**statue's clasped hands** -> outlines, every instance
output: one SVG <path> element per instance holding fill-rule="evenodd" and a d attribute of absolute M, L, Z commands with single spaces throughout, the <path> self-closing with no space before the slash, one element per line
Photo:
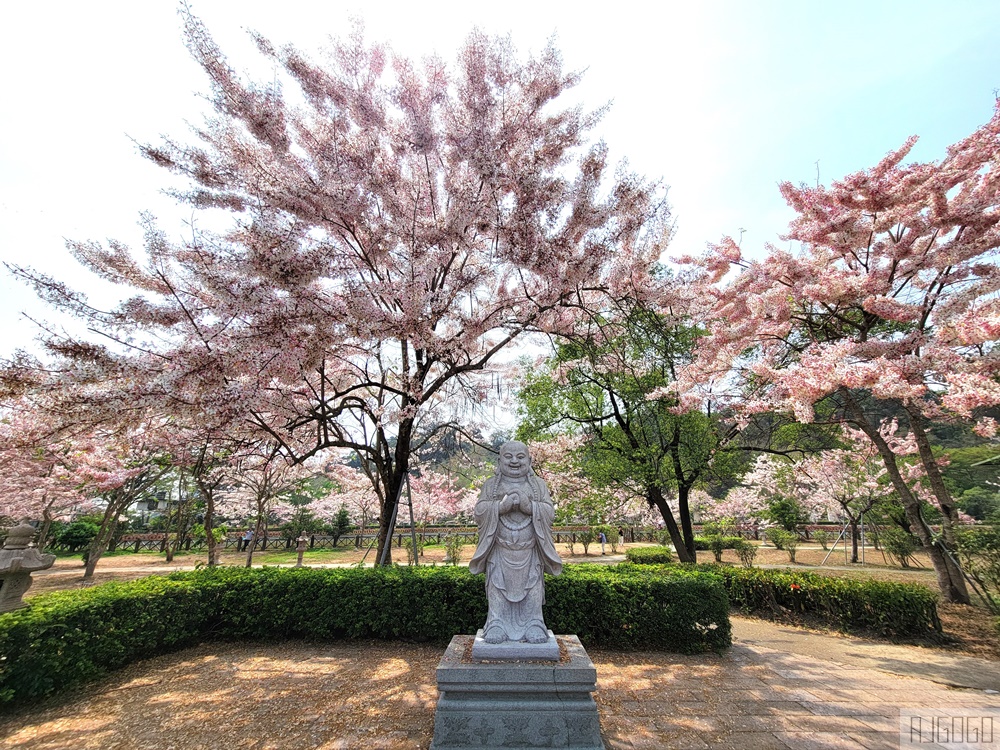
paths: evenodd
<path fill-rule="evenodd" d="M 531 498 L 523 495 L 517 491 L 506 494 L 500 502 L 499 513 L 502 515 L 518 510 L 527 515 L 531 514 Z"/>

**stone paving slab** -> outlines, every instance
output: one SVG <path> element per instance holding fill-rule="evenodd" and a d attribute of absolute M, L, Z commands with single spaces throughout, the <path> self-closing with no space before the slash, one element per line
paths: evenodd
<path fill-rule="evenodd" d="M 286 644 L 209 644 L 138 663 L 78 692 L 31 711 L 0 718 L 0 748 L 15 750 L 130 750 L 134 748 L 294 750 L 344 748 L 408 750 L 430 746 L 437 695 L 435 673 L 444 648 L 427 644 L 380 643 Z M 602 735 L 608 749 L 704 750 L 711 748 L 754 750 L 898 749 L 900 709 L 953 711 L 1000 710 L 1000 695 L 983 689 L 950 687 L 939 680 L 961 671 L 955 657 L 915 647 L 874 645 L 895 650 L 892 663 L 874 660 L 850 663 L 858 641 L 761 623 L 760 630 L 782 649 L 762 645 L 763 637 L 742 641 L 737 623 L 736 644 L 725 653 L 690 656 L 652 652 L 626 653 L 588 647 L 597 669 L 597 700 Z M 929 652 L 935 654 L 935 669 L 922 673 Z M 988 672 L 997 665 L 976 659 L 978 669 Z M 959 678 L 970 683 L 982 676 L 968 675 Z"/>
<path fill-rule="evenodd" d="M 749 750 L 820 750 L 850 748 L 865 750 L 899 749 L 900 708 L 953 711 L 1000 710 L 1000 696 L 980 689 L 956 688 L 917 676 L 925 649 L 901 647 L 914 666 L 904 675 L 867 668 L 847 667 L 813 656 L 739 642 L 723 655 L 671 656 L 660 654 L 631 654 L 627 665 L 605 663 L 605 652 L 591 650 L 598 669 L 598 701 L 607 747 L 625 750 L 652 748 L 739 748 Z M 700 673 L 704 681 L 700 689 L 673 687 L 686 684 L 688 672 Z M 620 688 L 629 677 L 655 674 L 657 679 L 638 680 L 635 687 L 623 693 Z M 823 639 L 829 637 L 801 631 L 802 638 Z"/>
<path fill-rule="evenodd" d="M 901 645 L 837 635 L 818 634 L 798 628 L 745 617 L 731 617 L 734 642 L 750 646 L 758 645 L 784 652 L 812 656 L 835 663 L 849 669 L 871 669 L 903 675 L 911 675 L 958 687 L 1000 690 L 1000 663 L 970 656 L 948 653 L 942 650 Z M 809 679 L 800 667 L 783 668 L 780 674 L 789 679 Z"/>

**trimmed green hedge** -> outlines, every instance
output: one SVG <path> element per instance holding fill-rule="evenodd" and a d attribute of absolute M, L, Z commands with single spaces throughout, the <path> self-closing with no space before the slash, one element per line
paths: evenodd
<path fill-rule="evenodd" d="M 696 550 L 701 551 L 712 551 L 712 541 L 710 537 L 694 537 L 694 545 Z M 736 536 L 721 536 L 722 545 L 722 549 L 734 549 L 743 541 L 742 537 Z"/>
<path fill-rule="evenodd" d="M 671 563 L 675 561 L 673 548 L 666 546 L 653 546 L 649 547 L 634 547 L 626 550 L 626 557 L 629 562 L 646 565 Z M 712 551 L 711 539 L 707 537 L 694 537 L 695 549 L 699 551 Z M 723 549 L 736 549 L 744 540 L 740 537 L 721 537 Z"/>
<path fill-rule="evenodd" d="M 928 637 L 935 640 L 942 632 L 937 610 L 937 595 L 924 585 L 828 576 L 807 572 L 735 567 L 727 565 L 701 564 L 684 568 L 717 575 L 723 580 L 732 606 L 748 613 L 781 614 L 786 612 L 820 618 L 829 625 L 845 632 L 872 632 L 885 637 Z M 676 566 L 659 566 L 665 574 L 672 575 Z"/>
<path fill-rule="evenodd" d="M 628 548 L 626 551 L 626 559 L 630 562 L 639 565 L 653 565 L 673 563 L 675 561 L 673 551 L 670 547 L 660 546 L 653 546 L 651 547 L 640 547 Z"/>
<path fill-rule="evenodd" d="M 861 630 L 874 632 L 887 637 L 938 637 L 943 630 L 937 611 L 937 596 L 926 585 L 828 576 L 805 572 L 791 572 L 719 566 L 718 574 L 723 577 L 732 604 L 748 612 L 773 611 L 775 604 L 795 612 L 819 615 L 824 621 L 846 632 Z"/>
<path fill-rule="evenodd" d="M 562 576 L 547 579 L 545 614 L 546 624 L 554 633 L 576 633 L 584 644 L 623 649 L 647 649 L 692 653 L 721 650 L 731 645 L 731 630 L 728 618 L 729 603 L 724 590 L 717 577 L 705 572 L 673 568 L 665 575 L 634 565 L 607 566 L 594 564 L 565 566 Z"/>
<path fill-rule="evenodd" d="M 36 699 L 99 676 L 131 662 L 207 640 L 282 640 L 292 638 L 327 640 L 363 638 L 448 641 L 455 634 L 475 632 L 486 620 L 486 603 L 483 576 L 472 576 L 466 568 L 310 569 L 267 568 L 250 570 L 226 567 L 38 596 L 27 608 L 0 615 L 0 706 Z M 556 633 L 576 633 L 585 644 L 627 649 L 658 649 L 692 653 L 723 649 L 732 643 L 726 594 L 718 578 L 703 572 L 581 565 L 566 567 L 562 576 L 546 579 L 545 624 Z"/>

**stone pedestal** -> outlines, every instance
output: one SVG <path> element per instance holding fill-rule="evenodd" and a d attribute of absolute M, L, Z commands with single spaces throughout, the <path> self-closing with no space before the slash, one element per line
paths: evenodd
<path fill-rule="evenodd" d="M 0 613 L 9 611 L 26 606 L 22 598 L 24 594 L 31 585 L 31 572 L 49 568 L 55 563 L 55 555 L 41 553 L 35 548 L 28 546 L 35 533 L 35 529 L 28 524 L 23 523 L 9 530 L 4 547 L 0 551 Z"/>
<path fill-rule="evenodd" d="M 475 748 L 565 748 L 569 750 L 603 750 L 597 707 L 592 694 L 596 689 L 596 669 L 577 636 L 556 636 L 560 652 L 560 660 L 482 660 L 472 658 L 473 635 L 460 635 L 453 638 L 437 669 L 437 683 L 440 693 L 436 709 L 432 750 L 463 750 Z"/>
<path fill-rule="evenodd" d="M 533 661 L 540 660 L 559 661 L 561 657 L 559 645 L 551 630 L 547 630 L 548 639 L 542 643 L 512 642 L 507 641 L 496 644 L 489 643 L 483 639 L 483 629 L 479 629 L 473 643 L 471 655 L 474 660 L 480 661 L 489 660 L 514 661 L 529 660 Z"/>

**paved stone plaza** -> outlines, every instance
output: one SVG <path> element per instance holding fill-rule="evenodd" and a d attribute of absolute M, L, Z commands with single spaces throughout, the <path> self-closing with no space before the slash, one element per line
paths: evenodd
<path fill-rule="evenodd" d="M 650 654 L 619 667 L 602 663 L 606 654 L 595 655 L 599 673 L 598 696 L 602 727 L 608 748 L 711 748 L 803 750 L 830 748 L 899 749 L 899 709 L 925 707 L 929 710 L 1000 708 L 1000 697 L 974 689 L 955 689 L 923 679 L 850 666 L 758 646 L 737 644 L 722 657 L 668 657 Z"/>
<path fill-rule="evenodd" d="M 430 745 L 436 700 L 435 671 L 443 650 L 441 645 L 391 643 L 287 644 L 208 644 L 134 665 L 82 691 L 32 712 L 0 718 L 0 746 L 14 750 L 135 750 L 170 747 L 180 750 L 226 747 L 261 750 L 357 748 L 425 749 Z M 808 632 L 735 617 L 735 646 L 723 655 L 682 656 L 662 653 L 624 653 L 588 648 L 597 668 L 601 731 L 608 748 L 772 748 L 806 750 L 817 748 L 897 749 L 899 708 L 972 710 L 1000 708 L 1000 681 L 1000 664 L 918 647 L 894 646 Z M 977 688 L 956 688 L 918 675 L 925 672 L 944 682 L 976 684 Z"/>

